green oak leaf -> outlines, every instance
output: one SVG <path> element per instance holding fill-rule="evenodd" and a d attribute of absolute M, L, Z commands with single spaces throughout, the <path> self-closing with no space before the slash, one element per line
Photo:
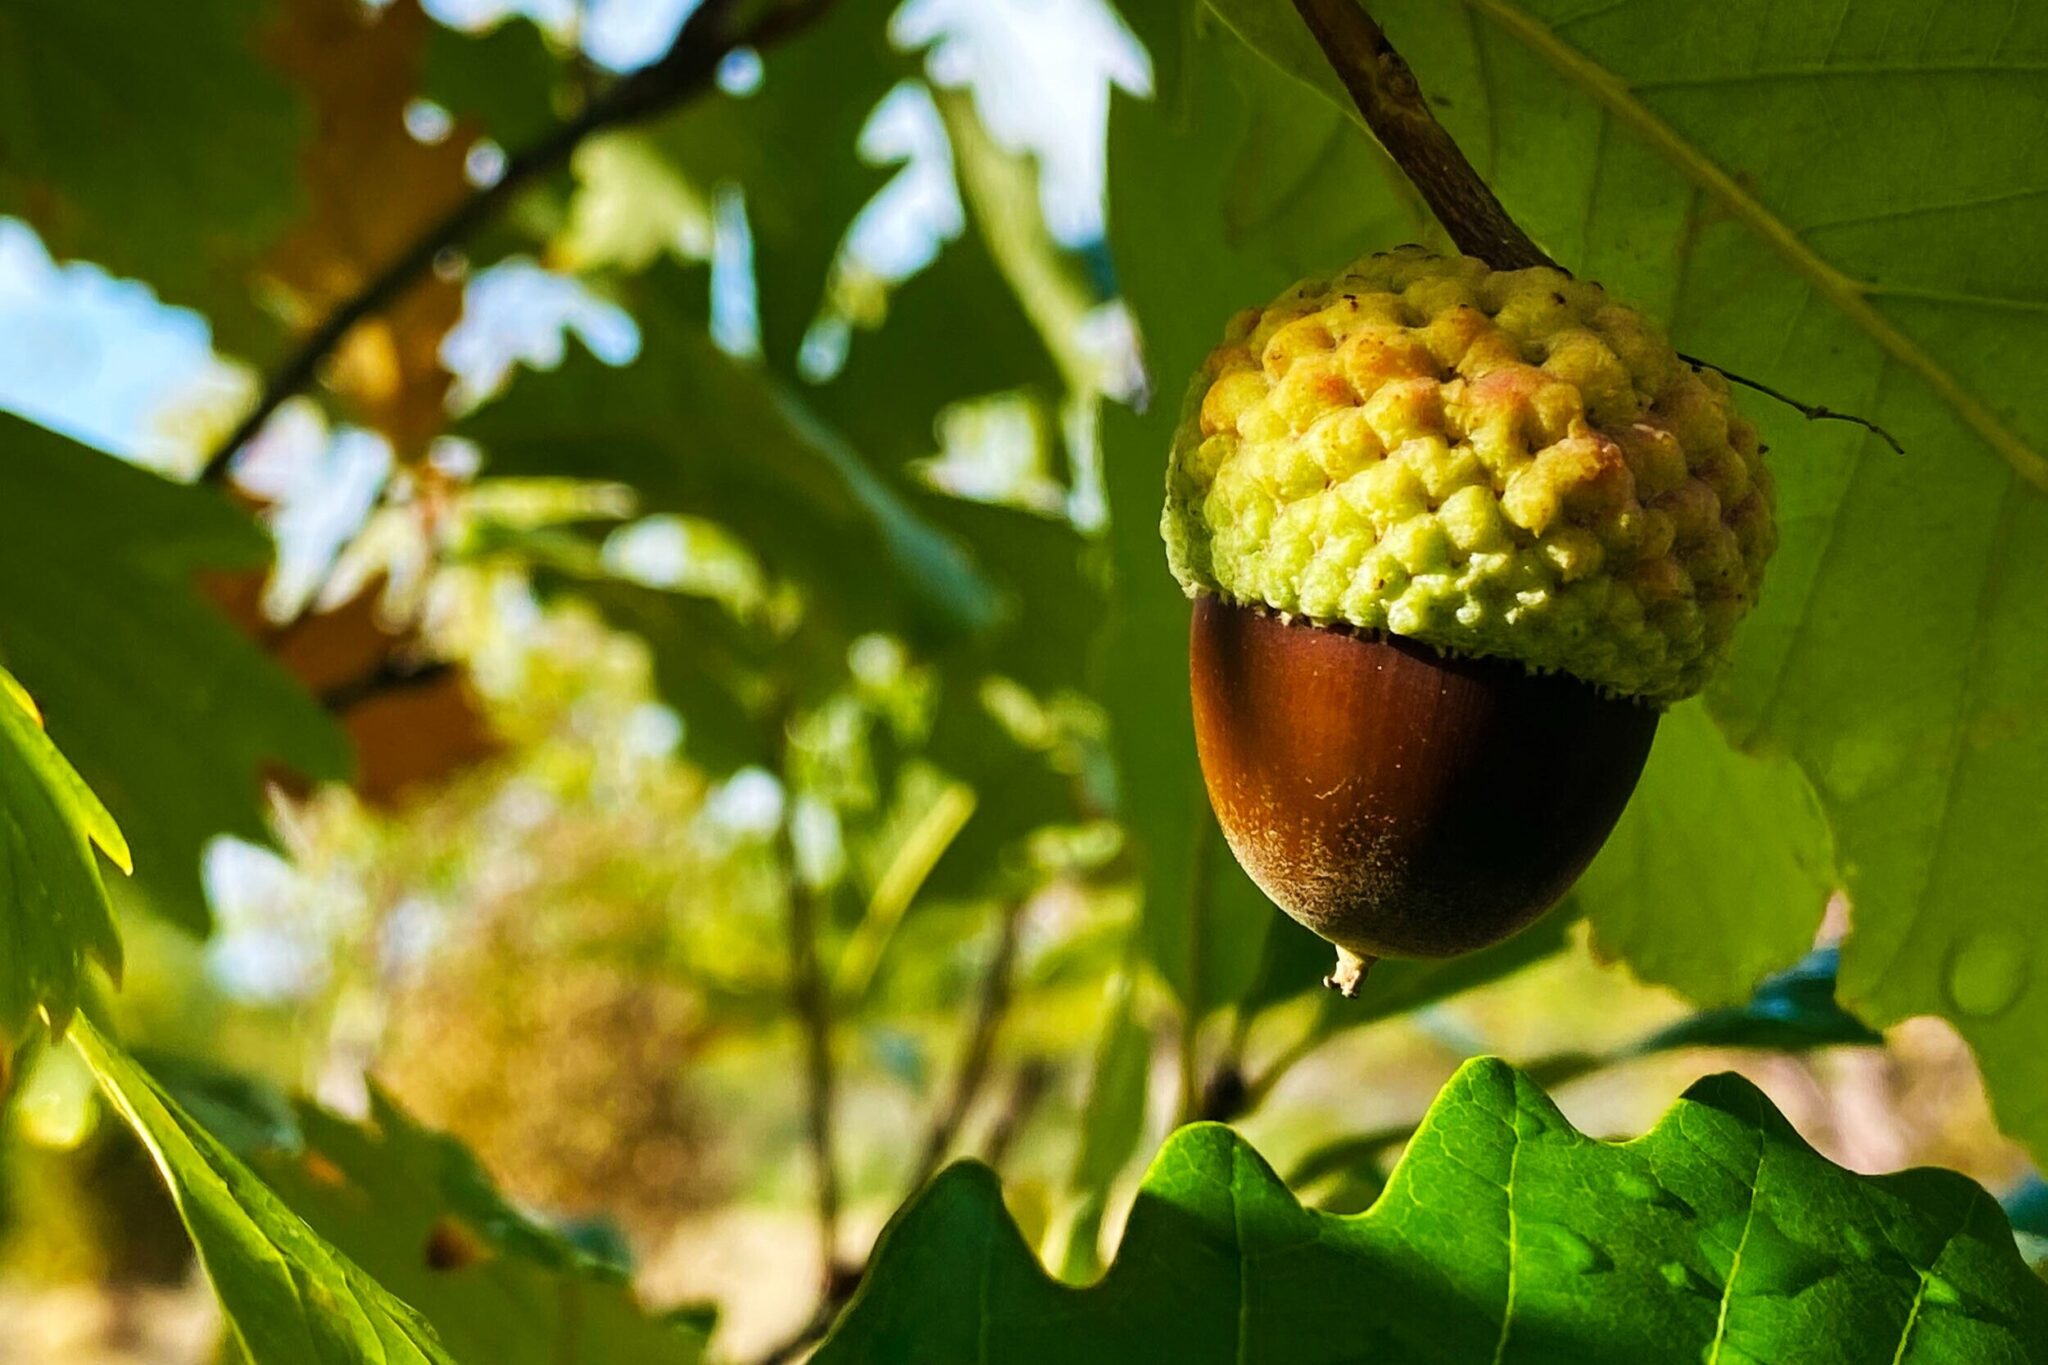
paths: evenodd
<path fill-rule="evenodd" d="M 1444 1089 L 1374 1207 L 1350 1217 L 1305 1210 L 1244 1140 L 1218 1124 L 1184 1128 L 1163 1147 L 1140 1188 L 1116 1260 L 1098 1283 L 1081 1289 L 1053 1282 L 1018 1232 L 991 1171 L 967 1162 L 942 1173 L 886 1230 L 864 1284 L 815 1358 L 819 1365 L 864 1361 L 1254 1362 L 1637 1362 L 1653 1360 L 1852 1362 L 2028 1362 L 2048 1350 L 2048 1289 L 2026 1269 L 1998 1203 L 1964 1176 L 1928 1169 L 1870 1178 L 1837 1168 L 1809 1148 L 1754 1086 L 1727 1074 L 1701 1080 L 1643 1138 L 1619 1145 L 1580 1135 L 1534 1083 L 1494 1058 L 1468 1062 Z"/>
<path fill-rule="evenodd" d="M 1812 947 L 1816 916 L 1836 883 L 1825 822 L 1807 780 L 1790 761 L 1742 754 L 1729 746 L 1701 705 L 1689 701 L 1664 715 L 1644 776 L 1617 828 L 1574 892 L 1593 928 L 1593 947 L 1602 956 L 1619 958 L 1650 980 L 1680 984 L 1694 1000 L 1712 1004 L 1739 1003 L 1766 976 Z"/>
<path fill-rule="evenodd" d="M 661 262 L 634 281 L 630 300 L 643 337 L 639 357 L 624 367 L 609 366 L 577 346 L 554 371 L 517 375 L 506 392 L 457 426 L 486 450 L 492 474 L 565 475 L 627 483 L 641 493 L 646 511 L 678 511 L 709 518 L 739 535 L 773 577 L 794 580 L 823 605 L 818 612 L 851 633 L 888 627 L 915 636 L 945 636 L 986 627 L 996 608 L 989 588 L 960 546 L 929 523 L 787 387 L 754 365 L 717 350 L 706 329 L 702 274 Z"/>
<path fill-rule="evenodd" d="M 0 9 L 0 210 L 30 220 L 59 259 L 82 257 L 148 282 L 166 301 L 204 311 L 224 347 L 262 351 L 276 335 L 251 301 L 243 271 L 285 227 L 299 204 L 297 150 L 307 120 L 301 103 L 258 53 L 271 5 L 264 0 L 194 0 L 176 5 L 126 4 L 110 0 L 27 0 Z"/>
<path fill-rule="evenodd" d="M 526 17 L 509 17 L 482 31 L 471 33 L 435 24 L 426 45 L 420 93 L 512 152 L 533 144 L 553 129 L 559 119 L 549 97 L 565 66 L 539 28 Z"/>
<path fill-rule="evenodd" d="M 108 1041 L 88 1019 L 74 1021 L 70 1037 L 106 1095 L 150 1153 L 165 1180 L 249 1365 L 455 1365 L 425 1320 L 320 1237 L 217 1139 L 194 1122 L 136 1063 Z"/>
<path fill-rule="evenodd" d="M 654 1314 L 639 1307 L 630 1284 L 631 1267 L 609 1225 L 591 1224 L 586 1237 L 538 1221 L 505 1197 L 471 1151 L 454 1137 L 423 1127 L 373 1084 L 365 1121 L 351 1121 L 256 1078 L 173 1055 L 144 1052 L 138 1059 L 183 1111 L 246 1163 L 313 1231 L 427 1317 L 442 1345 L 460 1360 L 512 1365 L 683 1365 L 700 1358 L 705 1332 L 694 1322 L 700 1313 Z"/>
<path fill-rule="evenodd" d="M 2048 230 L 2048 187 L 2034 133 L 2048 113 L 2048 10 L 1985 2 L 1942 7 L 1890 0 L 1826 7 L 1771 3 L 1582 4 L 1579 0 L 1384 0 L 1372 9 L 1506 208 L 1562 262 L 1660 316 L 1681 349 L 1800 397 L 1881 422 L 1908 450 L 1902 458 L 1871 433 L 1744 399 L 1773 450 L 1783 544 L 1710 708 L 1739 745 L 1795 759 L 1818 791 L 1855 911 L 1840 982 L 1846 1003 L 1877 1025 L 1925 1012 L 1948 1016 L 1975 1047 L 2004 1127 L 2048 1152 L 2048 1070 L 2036 1024 L 2048 982 L 2048 940 L 2021 910 L 2037 905 L 2048 871 L 2034 791 L 2048 753 L 2048 601 L 2029 578 L 2048 550 L 2048 401 L 2033 375 L 2048 338 L 2048 266 L 2034 246 Z M 1746 927 L 1646 969 L 1672 985 L 1716 996 L 1756 965 L 1748 930 L 1770 935 L 1778 908 L 1759 904 Z M 1281 0 L 1231 0 L 1224 8 L 1252 36 L 1277 25 Z M 1276 46 L 1273 57 L 1320 91 L 1328 81 Z"/>
<path fill-rule="evenodd" d="M 357 1125 L 301 1100 L 295 1107 L 304 1145 L 255 1152 L 249 1162 L 314 1230 L 424 1314 L 447 1349 L 461 1360 L 499 1365 L 686 1365 L 702 1356 L 703 1334 L 642 1309 L 636 1301 L 625 1269 L 599 1258 L 514 1208 L 490 1181 L 474 1156 L 454 1138 L 421 1127 L 380 1092 L 373 1090 L 368 1124 Z"/>
<path fill-rule="evenodd" d="M 828 273 L 855 215 L 887 181 L 890 173 L 855 154 L 861 132 L 878 103 L 915 65 L 889 45 L 886 29 L 897 0 L 848 0 L 828 7 L 819 21 L 763 54 L 760 85 L 749 93 L 711 92 L 651 128 L 649 138 L 704 195 L 726 186 L 743 191 L 753 241 L 764 355 L 777 370 L 793 370 L 800 342 L 824 301 Z"/>
<path fill-rule="evenodd" d="M 125 872 L 133 870 L 128 846 L 113 818 L 44 732 L 33 702 L 13 677 L 0 668 L 0 944 L 0 1041 L 18 1038 L 39 1009 L 46 1010 L 54 1027 L 63 1028 L 76 1005 L 88 956 L 118 974 L 122 946 L 93 851 L 95 845 Z"/>
<path fill-rule="evenodd" d="M 0 415 L 0 636 L 0 660 L 34 696 L 54 741 L 111 810 L 135 853 L 138 886 L 155 909 L 195 931 L 209 922 L 199 871 L 203 846 L 219 833 L 264 841 L 263 773 L 281 767 L 311 778 L 345 777 L 352 761 L 344 735 L 312 697 L 203 598 L 195 581 L 202 572 L 260 567 L 270 555 L 268 538 L 245 515 L 214 493 L 175 484 L 14 417 Z"/>

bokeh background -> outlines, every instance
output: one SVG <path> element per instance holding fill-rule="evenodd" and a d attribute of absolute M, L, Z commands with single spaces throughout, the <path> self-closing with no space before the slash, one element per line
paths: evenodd
<path fill-rule="evenodd" d="M 918 480 L 936 497 L 1012 510 L 1071 550 L 1026 638 L 1043 676 L 937 662 L 906 634 L 848 619 L 812 632 L 836 607 L 716 519 L 660 509 L 610 479 L 500 475 L 479 450 L 557 402 L 526 375 L 658 372 L 631 394 L 661 391 L 677 353 L 637 280 L 669 270 L 702 291 L 704 334 L 742 364 L 784 338 L 756 266 L 782 228 L 737 175 L 696 181 L 659 126 L 591 143 L 516 247 L 442 263 L 460 311 L 430 346 L 445 383 L 357 425 L 306 399 L 291 402 L 236 464 L 233 483 L 279 544 L 268 578 L 217 587 L 255 635 L 322 690 L 364 752 L 356 785 L 278 782 L 267 793 L 271 845 L 221 837 L 203 852 L 208 938 L 132 908 L 118 1018 L 155 1056 L 199 1058 L 361 1117 L 379 1094 L 467 1145 L 513 1202 L 627 1258 L 647 1305 L 716 1304 L 721 1358 L 755 1360 L 804 1326 L 822 1278 L 803 1012 L 791 1008 L 790 898 L 816 900 L 836 1079 L 837 1257 L 856 1266 L 939 1132 L 944 1152 L 999 1161 L 1013 1213 L 1058 1270 L 1086 1277 L 1114 1238 L 1143 1159 L 1181 1118 L 1229 1116 L 1304 1195 L 1340 1210 L 1364 1206 L 1413 1122 L 1462 1058 L 1489 1051 L 1531 1067 L 1586 1132 L 1637 1134 L 1697 1075 L 1732 1068 L 1751 1076 L 1823 1153 L 1862 1172 L 1949 1164 L 2023 1205 L 2040 1197 L 2023 1152 L 1997 1132 L 1966 1046 L 1933 1018 L 1872 1034 L 1833 1007 L 1830 949 L 1854 911 L 1837 896 L 1808 961 L 1746 1008 L 1708 1014 L 1596 957 L 1569 908 L 1515 959 L 1356 1027 L 1295 979 L 1192 1027 L 1143 960 L 1109 722 L 1076 654 L 1100 618 L 1105 505 L 1097 415 L 1146 396 L 1140 357 L 1103 240 L 1105 133 L 1111 100 L 1151 97 L 1148 53 L 1101 0 L 905 0 L 888 22 L 902 71 L 862 113 L 849 159 L 874 186 L 838 239 L 824 300 L 806 316 L 792 384 L 892 386 L 858 361 L 923 276 L 972 322 L 980 277 L 948 265 L 984 236 L 1052 351 L 1061 391 L 979 393 L 911 418 Z M 0 1358 L 97 1365 L 213 1361 L 219 1322 L 153 1171 L 69 1051 L 29 1058 L 0 1137 Z M 0 407 L 176 478 L 190 477 L 256 391 L 256 374 L 217 352 L 209 321 L 89 262 L 56 263 L 33 227 L 0 217 Z M 429 23 L 482 38 L 512 32 L 597 82 L 665 52 L 688 0 L 425 0 Z M 792 642 L 806 681 L 763 708 L 774 754 L 728 753 L 674 658 L 732 634 Z M 473 184 L 502 170 L 503 147 L 422 94 L 378 135 L 453 152 Z M 774 63 L 742 51 L 719 71 L 724 100 L 774 98 Z M 1028 778 L 972 730 L 959 766 L 941 743 L 963 697 Z M 404 711 L 348 662 L 366 655 L 400 663 Z M 991 835 L 976 820 L 1036 783 L 1052 794 Z M 687 400 L 651 420 L 690 425 Z M 857 594 L 874 566 L 842 564 Z"/>

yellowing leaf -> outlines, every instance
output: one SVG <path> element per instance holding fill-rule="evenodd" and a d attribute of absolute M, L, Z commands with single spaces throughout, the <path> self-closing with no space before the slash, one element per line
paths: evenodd
<path fill-rule="evenodd" d="M 420 143 L 406 129 L 405 110 L 418 97 L 432 24 L 414 0 L 401 0 L 376 10 L 352 0 L 298 0 L 289 6 L 267 44 L 274 63 L 311 97 L 317 130 L 299 156 L 309 214 L 269 253 L 265 272 L 296 326 L 310 328 L 409 248 L 420 232 L 470 193 L 464 165 L 473 134 L 461 125 L 434 144 Z M 356 326 L 336 352 L 330 374 L 333 385 L 404 454 L 418 452 L 443 427 L 448 376 L 438 357 L 440 341 L 461 314 L 460 283 L 429 273 L 376 316 Z"/>

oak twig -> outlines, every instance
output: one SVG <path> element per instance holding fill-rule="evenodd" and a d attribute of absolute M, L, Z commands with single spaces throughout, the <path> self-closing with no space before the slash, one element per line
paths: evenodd
<path fill-rule="evenodd" d="M 1197 1120 L 1202 1102 L 1199 1050 L 1203 1018 L 1202 1005 L 1211 887 L 1211 864 L 1214 842 L 1221 832 L 1205 797 L 1198 796 L 1191 844 L 1188 895 L 1188 947 L 1185 972 L 1188 983 L 1188 997 L 1182 1004 L 1179 1019 L 1177 1062 L 1178 1070 L 1178 1096 L 1175 1108 L 1175 1127 Z"/>
<path fill-rule="evenodd" d="M 1375 21 L 1353 0 L 1294 0 L 1294 7 L 1316 39 L 1374 135 L 1415 186 L 1459 249 L 1499 270 L 1556 265 L 1513 220 L 1430 109 L 1412 73 Z"/>
<path fill-rule="evenodd" d="M 789 999 L 802 1033 L 806 1136 L 813 1164 L 815 1217 L 820 1251 L 820 1301 L 830 1299 L 842 1271 L 838 1259 L 841 1198 L 835 1143 L 837 1078 L 832 1043 L 832 997 L 819 955 L 820 909 L 818 894 L 804 879 L 795 836 L 796 784 L 794 774 L 793 709 L 785 698 L 775 706 L 776 767 L 783 789 L 783 812 L 776 831 L 776 851 L 786 878 L 786 941 Z"/>
<path fill-rule="evenodd" d="M 208 456 L 198 478 L 209 485 L 224 482 L 234 455 L 256 436 L 278 408 L 309 386 L 323 364 L 354 327 L 390 307 L 410 290 L 442 254 L 469 241 L 527 185 L 565 166 L 578 148 L 591 135 L 665 113 L 709 87 L 722 61 L 736 48 L 766 46 L 807 25 L 827 8 L 832 0 L 769 0 L 749 6 L 742 0 L 704 0 L 688 17 L 668 51 L 655 62 L 626 76 L 587 104 L 580 113 L 509 155 L 502 174 L 425 227 L 411 243 L 306 334 L 267 379 L 254 406 Z"/>

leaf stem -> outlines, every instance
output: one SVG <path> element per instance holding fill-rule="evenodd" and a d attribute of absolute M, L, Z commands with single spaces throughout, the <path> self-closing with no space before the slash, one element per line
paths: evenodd
<path fill-rule="evenodd" d="M 222 484 L 236 453 L 256 436 L 279 407 L 310 385 L 323 363 L 356 325 L 380 313 L 401 299 L 444 253 L 466 244 L 527 185 L 565 166 L 582 143 L 596 133 L 663 114 L 707 89 L 724 59 L 737 48 L 766 46 L 802 28 L 823 13 L 832 0 L 775 0 L 750 6 L 739 0 L 705 0 L 690 15 L 667 52 L 655 62 L 628 75 L 587 104 L 582 111 L 509 156 L 502 174 L 425 227 L 398 255 L 309 331 L 269 376 L 255 405 L 209 454 L 198 476 L 202 483 Z M 737 23 L 735 14 L 751 10 L 751 20 Z"/>
<path fill-rule="evenodd" d="M 1775 400 L 1797 411 L 1808 420 L 1834 420 L 1857 425 L 1878 436 L 1897 454 L 1906 455 L 1904 447 L 1887 429 L 1869 419 L 1820 405 L 1808 404 L 1770 386 L 1734 372 L 1714 363 L 1680 352 L 1679 359 L 1696 368 L 1712 370 L 1731 383 L 1748 388 Z"/>

